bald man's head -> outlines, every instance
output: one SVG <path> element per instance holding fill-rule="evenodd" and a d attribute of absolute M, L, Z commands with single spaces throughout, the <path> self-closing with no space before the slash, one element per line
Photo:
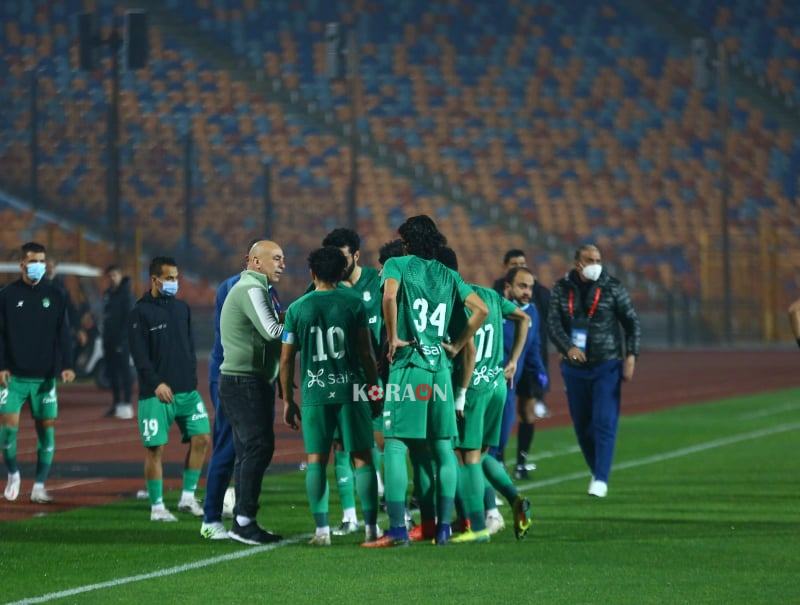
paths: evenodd
<path fill-rule="evenodd" d="M 269 240 L 262 240 L 254 243 L 249 252 L 248 257 L 247 269 L 255 271 L 266 275 L 271 283 L 277 283 L 280 279 L 280 277 L 285 268 L 285 260 L 282 249 L 274 242 Z"/>

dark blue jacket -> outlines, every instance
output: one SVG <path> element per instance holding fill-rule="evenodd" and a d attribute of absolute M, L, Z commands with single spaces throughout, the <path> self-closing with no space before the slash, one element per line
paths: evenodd
<path fill-rule="evenodd" d="M 220 284 L 216 292 L 215 303 L 215 317 L 214 321 L 215 337 L 209 360 L 209 382 L 217 382 L 220 374 L 220 367 L 223 360 L 223 349 L 221 341 L 220 326 L 220 316 L 222 308 L 228 294 L 235 284 L 239 281 L 241 274 L 237 274 L 228 278 Z M 268 286 L 270 291 L 276 311 L 280 313 L 282 310 L 277 291 L 272 286 Z"/>
<path fill-rule="evenodd" d="M 518 383 L 523 371 L 529 372 L 536 376 L 547 373 L 541 358 L 541 350 L 539 324 L 539 316 L 535 305 L 530 303 L 520 308 L 529 315 L 531 322 L 524 347 L 517 368 L 513 383 L 514 385 Z M 504 319 L 503 325 L 504 335 L 504 365 L 507 363 L 514 340 L 514 324 L 512 320 Z"/>

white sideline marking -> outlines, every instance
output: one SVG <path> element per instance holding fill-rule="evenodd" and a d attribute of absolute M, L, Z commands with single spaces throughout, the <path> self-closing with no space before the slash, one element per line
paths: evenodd
<path fill-rule="evenodd" d="M 100 478 L 90 479 L 78 480 L 70 482 L 65 483 L 54 487 L 47 487 L 48 491 L 54 491 L 68 489 L 75 487 L 82 486 L 99 483 L 106 481 L 106 479 Z"/>
<path fill-rule="evenodd" d="M 130 583 L 169 576 L 234 560 L 273 550 L 308 538 L 310 533 L 285 539 L 278 543 L 251 548 L 224 555 L 201 560 L 145 574 L 141 574 L 83 586 L 8 603 L 5 605 L 24 605 L 44 602 L 102 589 L 115 587 Z M 800 429 L 800 423 L 790 423 L 704 442 L 694 445 L 617 464 L 613 467 L 615 471 L 628 469 L 686 456 L 705 451 L 766 436 Z M 555 477 L 545 480 L 520 485 L 519 489 L 535 489 L 574 480 L 588 478 L 585 470 Z"/>
<path fill-rule="evenodd" d="M 612 465 L 612 471 L 619 471 L 687 456 L 696 453 L 741 442 L 747 441 L 774 434 L 800 429 L 800 423 L 790 423 L 722 438 L 705 442 L 671 451 L 653 455 Z M 520 485 L 518 489 L 534 489 L 557 484 L 576 479 L 588 479 L 588 470 L 581 471 Z"/>
<path fill-rule="evenodd" d="M 744 420 L 748 420 L 761 418 L 782 413 L 788 411 L 796 410 L 800 409 L 800 402 L 785 402 L 779 405 L 770 407 L 740 415 L 737 419 Z"/>
<path fill-rule="evenodd" d="M 231 553 L 180 565 L 145 574 L 124 577 L 109 581 L 91 584 L 57 592 L 50 593 L 37 597 L 32 597 L 10 603 L 6 605 L 22 605 L 42 603 L 52 600 L 69 597 L 84 593 L 107 588 L 111 588 L 131 583 L 169 576 L 181 573 L 251 556 L 276 549 L 308 538 L 311 534 L 305 534 L 285 539 L 281 542 L 244 549 Z"/>

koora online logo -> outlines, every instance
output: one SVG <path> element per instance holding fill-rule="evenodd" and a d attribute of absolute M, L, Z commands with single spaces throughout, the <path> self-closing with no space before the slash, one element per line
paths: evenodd
<path fill-rule="evenodd" d="M 416 401 L 447 401 L 452 399 L 449 385 L 431 385 L 422 383 L 417 385 L 405 384 L 387 383 L 384 388 L 378 385 L 353 384 L 353 401 L 362 402 L 382 400 L 389 402 Z"/>

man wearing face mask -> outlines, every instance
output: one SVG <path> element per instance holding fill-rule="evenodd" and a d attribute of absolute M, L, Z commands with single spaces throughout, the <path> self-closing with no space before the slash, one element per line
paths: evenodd
<path fill-rule="evenodd" d="M 66 300 L 60 290 L 47 281 L 43 281 L 46 270 L 46 249 L 38 243 L 30 242 L 21 246 L 21 278 L 0 291 L 0 443 L 8 473 L 4 496 L 9 501 L 16 500 L 19 494 L 21 479 L 16 457 L 20 409 L 29 400 L 38 438 L 36 477 L 30 496 L 31 502 L 45 504 L 53 501 L 44 487 L 53 460 L 55 447 L 54 428 L 57 411 L 56 378 L 59 374 L 63 382 L 73 382 L 75 375 L 72 366 L 72 341 L 67 317 Z"/>
<path fill-rule="evenodd" d="M 220 368 L 219 393 L 221 407 L 231 427 L 237 464 L 234 468 L 236 502 L 232 527 L 228 534 L 230 538 L 246 544 L 257 545 L 280 541 L 282 537 L 262 529 L 256 521 L 263 476 L 271 461 L 274 450 L 274 413 L 275 381 L 278 374 L 283 327 L 269 291 L 270 282 L 278 281 L 285 268 L 285 258 L 281 249 L 275 242 L 265 240 L 255 243 L 249 252 L 246 269 L 226 297 L 220 315 L 220 332 L 223 351 L 223 360 Z"/>
<path fill-rule="evenodd" d="M 175 298 L 179 287 L 178 268 L 174 259 L 160 256 L 152 260 L 149 268 L 151 288 L 136 304 L 128 319 L 128 341 L 137 371 L 139 384 L 138 425 L 145 449 L 145 476 L 151 507 L 151 521 L 170 522 L 178 521 L 165 506 L 163 500 L 163 482 L 162 455 L 172 423 L 177 421 L 184 443 L 190 444 L 183 476 L 183 488 L 177 510 L 201 517 L 204 512 L 194 496 L 207 450 L 210 444 L 210 425 L 204 402 L 196 389 L 196 355 L 191 326 L 191 313 L 188 304 Z"/>
<path fill-rule="evenodd" d="M 588 494 L 601 498 L 607 495 L 618 421 L 622 380 L 632 380 L 640 345 L 640 324 L 628 293 L 622 284 L 603 270 L 600 252 L 594 245 L 583 245 L 575 253 L 575 268 L 553 288 L 548 319 L 548 328 L 551 339 L 563 357 L 561 368 L 566 387 L 570 412 L 578 442 L 591 473 Z M 619 328 L 620 324 L 624 332 L 624 354 Z"/>

